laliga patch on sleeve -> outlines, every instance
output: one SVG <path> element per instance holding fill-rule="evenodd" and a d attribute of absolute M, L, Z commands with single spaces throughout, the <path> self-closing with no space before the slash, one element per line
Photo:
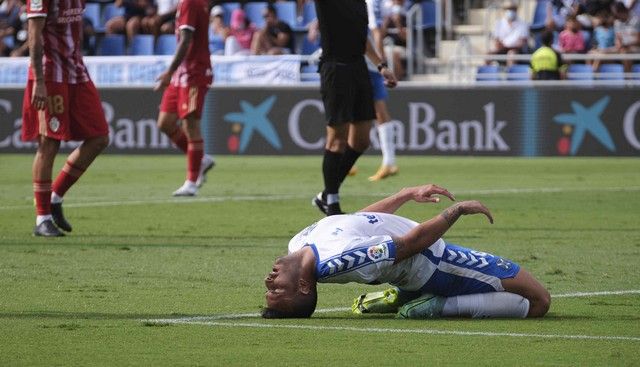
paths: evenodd
<path fill-rule="evenodd" d="M 31 0 L 30 5 L 30 11 L 42 11 L 43 9 L 43 0 Z"/>
<path fill-rule="evenodd" d="M 386 243 L 382 243 L 384 244 L 380 244 L 369 247 L 367 251 L 367 255 L 369 259 L 375 262 L 387 259 L 389 258 L 389 251 L 388 247 Z"/>

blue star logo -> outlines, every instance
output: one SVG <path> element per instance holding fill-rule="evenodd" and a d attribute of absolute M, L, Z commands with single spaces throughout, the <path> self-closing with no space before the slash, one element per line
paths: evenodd
<path fill-rule="evenodd" d="M 268 98 L 257 106 L 253 106 L 248 102 L 244 100 L 240 101 L 240 106 L 243 112 L 235 112 L 229 113 L 224 116 L 224 120 L 230 123 L 239 123 L 243 125 L 240 141 L 239 152 L 244 152 L 252 138 L 254 131 L 257 131 L 274 149 L 282 150 L 282 145 L 275 129 L 272 123 L 267 117 L 277 99 L 275 95 Z"/>
<path fill-rule="evenodd" d="M 588 132 L 610 151 L 615 151 L 615 145 L 608 131 L 600 117 L 603 112 L 610 101 L 610 96 L 605 96 L 590 107 L 588 108 L 573 100 L 571 106 L 574 112 L 573 114 L 561 114 L 554 116 L 554 121 L 559 124 L 566 124 L 574 126 L 574 132 L 571 141 L 571 146 L 570 153 L 574 156 L 581 145 L 586 133 Z"/>

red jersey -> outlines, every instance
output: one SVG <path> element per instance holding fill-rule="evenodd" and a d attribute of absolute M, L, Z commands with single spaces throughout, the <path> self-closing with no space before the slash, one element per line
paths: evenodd
<path fill-rule="evenodd" d="M 175 26 L 177 39 L 180 40 L 180 30 L 187 29 L 193 32 L 192 41 L 188 49 L 184 59 L 172 77 L 172 84 L 180 87 L 191 86 L 203 86 L 211 84 L 213 76 L 211 65 L 208 36 L 209 19 L 208 4 L 206 0 L 180 0 L 177 9 Z"/>
<path fill-rule="evenodd" d="M 29 18 L 42 17 L 46 18 L 42 34 L 44 58 L 43 63 L 45 81 L 74 84 L 84 83 L 91 79 L 82 60 L 81 43 L 83 28 L 83 14 L 85 6 L 85 0 L 27 0 L 27 14 Z M 29 80 L 35 79 L 33 70 L 29 67 Z"/>

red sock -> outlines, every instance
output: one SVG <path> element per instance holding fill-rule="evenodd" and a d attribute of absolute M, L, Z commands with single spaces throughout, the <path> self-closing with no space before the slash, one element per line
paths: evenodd
<path fill-rule="evenodd" d="M 188 147 L 188 143 L 187 138 L 182 129 L 178 127 L 172 133 L 168 135 L 171 141 L 181 150 L 185 153 L 187 153 Z"/>
<path fill-rule="evenodd" d="M 188 172 L 187 173 L 187 180 L 194 182 L 198 179 L 201 163 L 202 158 L 204 154 L 203 146 L 203 142 L 202 138 L 197 140 L 192 140 L 188 142 L 187 159 Z"/>
<path fill-rule="evenodd" d="M 51 208 L 50 204 L 51 198 L 51 181 L 39 181 L 33 180 L 33 186 L 36 208 L 37 215 L 51 215 Z"/>
<path fill-rule="evenodd" d="M 75 165 L 68 161 L 67 160 L 64 166 L 56 178 L 53 184 L 52 189 L 58 196 L 63 197 L 68 190 L 80 177 L 86 170 Z"/>

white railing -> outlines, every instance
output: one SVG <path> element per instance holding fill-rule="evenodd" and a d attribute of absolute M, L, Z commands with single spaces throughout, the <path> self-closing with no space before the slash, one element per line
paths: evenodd
<path fill-rule="evenodd" d="M 424 35 L 423 24 L 423 13 L 421 3 L 415 3 L 407 12 L 407 64 L 407 77 L 410 78 L 417 73 L 425 73 L 425 68 Z M 435 46 L 436 54 L 437 58 L 442 38 L 442 11 L 441 0 L 434 0 L 435 6 Z"/>
<path fill-rule="evenodd" d="M 462 54 L 458 54 L 453 56 L 448 60 L 448 64 L 455 67 L 456 72 L 449 71 L 449 81 L 452 83 L 499 83 L 503 81 L 476 81 L 476 73 L 479 66 L 494 62 L 499 62 L 503 63 L 509 61 L 520 63 L 526 63 L 530 62 L 531 54 L 509 55 L 471 54 L 466 55 Z M 640 54 L 562 54 L 563 61 L 570 62 L 574 61 L 585 62 L 599 60 L 602 64 L 610 62 L 618 62 L 624 60 L 630 60 L 636 63 L 640 63 Z M 593 80 L 574 80 L 574 82 L 601 84 L 620 84 L 620 82 L 625 82 L 625 84 L 640 85 L 640 73 L 628 72 L 621 75 L 626 80 L 605 80 L 611 73 L 604 73 L 594 72 L 589 74 L 593 76 Z M 507 75 L 503 71 L 496 74 L 502 79 L 502 76 Z M 518 82 L 509 79 L 508 83 Z M 484 74 L 488 76 L 497 76 L 492 74 Z"/>

